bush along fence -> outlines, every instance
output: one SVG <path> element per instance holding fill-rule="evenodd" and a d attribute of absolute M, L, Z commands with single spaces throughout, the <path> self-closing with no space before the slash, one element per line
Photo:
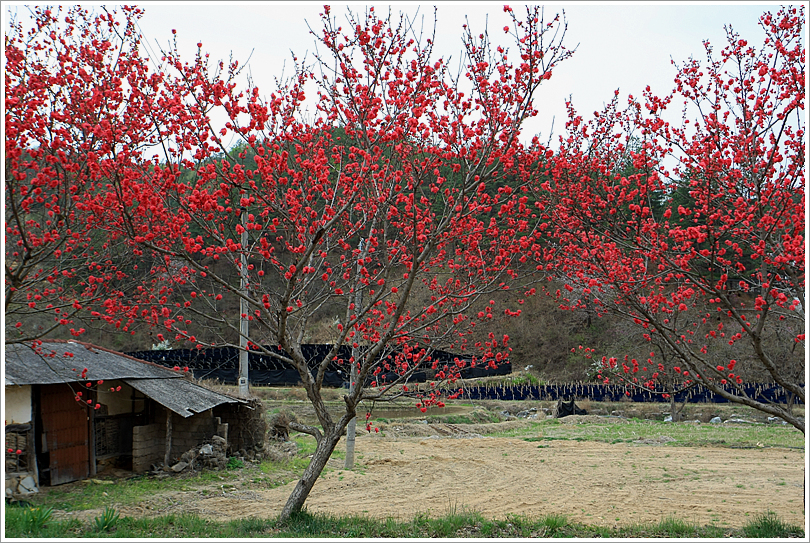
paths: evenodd
<path fill-rule="evenodd" d="M 625 385 L 588 383 L 575 383 L 573 384 L 525 385 L 488 385 L 467 387 L 463 387 L 463 397 L 475 400 L 489 399 L 494 400 L 546 400 L 555 401 L 561 399 L 567 400 L 573 398 L 604 402 L 630 401 L 635 402 L 670 402 L 670 398 L 661 394 L 656 394 Z M 754 400 L 786 404 L 790 402 L 802 404 L 800 400 L 792 396 L 778 384 L 770 383 L 753 383 L 743 387 L 746 394 Z M 729 403 L 726 399 L 698 385 L 688 390 L 674 395 L 675 402 L 704 403 Z M 725 386 L 728 392 L 735 393 L 731 386 Z"/>

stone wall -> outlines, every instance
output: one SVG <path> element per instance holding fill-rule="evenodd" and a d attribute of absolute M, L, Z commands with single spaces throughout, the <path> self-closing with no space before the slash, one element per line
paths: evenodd
<path fill-rule="evenodd" d="M 184 452 L 204 442 L 210 441 L 211 438 L 218 433 L 220 421 L 214 417 L 211 409 L 188 418 L 184 418 L 178 415 L 174 414 L 173 419 L 172 448 L 169 460 L 173 461 L 177 458 Z M 223 437 L 227 439 L 227 428 L 225 428 Z"/>
<path fill-rule="evenodd" d="M 171 448 L 169 457 L 170 465 L 186 451 L 204 442 L 210 441 L 214 435 L 219 435 L 228 440 L 228 423 L 222 423 L 219 417 L 214 417 L 212 411 L 209 410 L 187 418 L 172 413 L 172 425 Z M 158 422 L 147 425 L 133 427 L 132 462 L 132 471 L 137 472 L 149 471 L 153 464 L 159 465 L 163 463 L 165 457 L 166 437 L 166 414 L 171 412 L 165 408 L 163 413 L 157 417 Z"/>
<path fill-rule="evenodd" d="M 156 423 L 147 425 L 133 427 L 132 458 L 132 470 L 137 473 L 142 472 L 149 471 L 152 464 L 156 464 L 162 462 L 165 449 L 165 424 Z"/>

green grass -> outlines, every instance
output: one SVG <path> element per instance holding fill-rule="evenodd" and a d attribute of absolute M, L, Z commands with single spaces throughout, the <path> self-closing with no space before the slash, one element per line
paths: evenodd
<path fill-rule="evenodd" d="M 674 440 L 661 443 L 668 446 L 718 446 L 748 448 L 783 447 L 804 450 L 804 439 L 802 434 L 791 427 L 779 426 L 738 426 L 680 423 L 676 424 L 650 420 L 631 419 L 626 422 L 614 423 L 563 424 L 554 418 L 542 421 L 530 423 L 527 427 L 491 434 L 502 437 L 520 437 L 534 441 L 569 440 L 614 443 L 630 443 L 645 439 L 655 439 L 666 436 Z"/>
<path fill-rule="evenodd" d="M 772 539 L 777 538 L 800 537 L 804 537 L 804 532 L 798 527 L 792 526 L 785 523 L 772 511 L 769 511 L 757 517 L 743 528 L 744 537 L 753 538 L 767 538 Z"/>
<path fill-rule="evenodd" d="M 230 480 L 236 478 L 236 474 L 228 471 L 206 471 L 199 473 L 196 477 L 178 478 L 167 477 L 160 479 L 155 479 L 144 476 L 138 476 L 130 479 L 117 481 L 113 484 L 95 484 L 90 480 L 80 485 L 45 487 L 35 499 L 39 502 L 44 502 L 55 509 L 71 511 L 101 508 L 113 502 L 125 505 L 137 503 L 153 495 L 170 490 L 186 490 L 224 480 Z"/>
<path fill-rule="evenodd" d="M 412 520 L 376 519 L 366 516 L 351 516 L 341 517 L 303 512 L 282 523 L 275 519 L 250 518 L 221 522 L 207 520 L 194 515 L 170 515 L 148 519 L 120 518 L 109 531 L 98 531 L 89 523 L 83 524 L 77 520 L 65 521 L 50 521 L 35 532 L 26 528 L 23 518 L 24 508 L 6 506 L 6 537 L 58 538 L 222 538 L 226 539 L 271 537 L 294 538 L 482 538 L 538 538 L 561 537 L 588 538 L 675 538 L 804 537 L 802 527 L 787 525 L 770 512 L 751 521 L 742 528 L 720 528 L 712 525 L 698 526 L 676 518 L 667 518 L 656 524 L 619 527 L 593 526 L 571 522 L 563 515 L 554 514 L 535 518 L 514 515 L 503 519 L 487 519 L 478 513 L 469 511 L 451 511 L 442 516 L 432 517 L 426 513 L 416 515 Z"/>

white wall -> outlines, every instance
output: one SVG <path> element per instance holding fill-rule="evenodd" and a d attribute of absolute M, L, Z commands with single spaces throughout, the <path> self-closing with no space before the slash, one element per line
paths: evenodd
<path fill-rule="evenodd" d="M 116 415 L 124 413 L 129 413 L 133 411 L 132 392 L 132 388 L 128 385 L 118 380 L 110 380 L 103 383 L 99 388 L 97 394 L 98 402 L 107 406 L 107 415 Z M 109 388 L 116 388 L 121 385 L 121 391 L 110 392 Z"/>
<path fill-rule="evenodd" d="M 27 385 L 21 386 L 14 385 L 5 387 L 5 421 L 7 424 L 16 423 L 27 423 L 31 422 L 31 408 L 32 404 L 31 399 L 31 386 Z"/>

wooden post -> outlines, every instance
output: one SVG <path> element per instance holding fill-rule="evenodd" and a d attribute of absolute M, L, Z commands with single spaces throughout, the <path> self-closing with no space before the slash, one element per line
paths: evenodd
<path fill-rule="evenodd" d="M 89 450 L 89 472 L 91 476 L 97 475 L 96 443 L 95 411 L 92 407 L 88 408 L 89 414 L 88 416 L 89 432 L 88 446 Z"/>
<path fill-rule="evenodd" d="M 170 409 L 166 408 L 167 413 L 166 424 L 166 441 L 165 446 L 164 465 L 167 469 L 169 466 L 169 462 L 171 450 L 172 442 L 172 421 L 173 413 Z"/>

